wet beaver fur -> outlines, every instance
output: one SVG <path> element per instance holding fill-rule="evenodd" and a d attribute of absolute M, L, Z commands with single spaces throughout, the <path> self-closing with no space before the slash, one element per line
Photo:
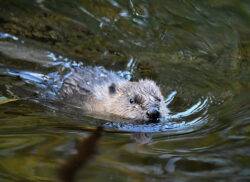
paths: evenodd
<path fill-rule="evenodd" d="M 114 72 L 106 70 L 102 67 L 95 67 L 85 66 L 87 67 L 76 68 L 72 69 L 69 75 L 63 80 L 62 85 L 59 91 L 59 96 L 63 101 L 72 105 L 76 105 L 91 113 L 110 114 L 118 116 L 125 119 L 129 119 L 141 121 L 156 121 L 167 114 L 168 110 L 164 102 L 164 99 L 159 88 L 154 81 L 146 79 L 135 82 L 133 81 L 128 81 Z"/>

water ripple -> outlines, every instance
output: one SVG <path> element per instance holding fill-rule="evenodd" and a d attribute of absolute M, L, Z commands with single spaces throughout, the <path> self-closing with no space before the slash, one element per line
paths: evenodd
<path fill-rule="evenodd" d="M 0 39 L 7 39 L 8 38 L 16 41 L 19 40 L 18 37 L 15 36 L 7 33 L 1 32 L 0 33 Z"/>
<path fill-rule="evenodd" d="M 136 132 L 151 133 L 164 132 L 167 134 L 180 134 L 192 132 L 198 130 L 205 125 L 208 121 L 207 108 L 208 110 L 208 99 L 204 99 L 203 101 L 199 101 L 195 104 L 186 110 L 175 114 L 171 114 L 165 118 L 164 119 L 164 120 L 158 123 L 142 124 L 121 123 L 117 122 L 108 122 L 103 125 L 107 129 L 115 129 L 119 131 L 128 132 Z M 187 117 L 189 117 L 199 112 L 199 116 L 197 116 L 193 119 L 187 119 Z M 175 94 L 171 93 L 167 99 L 167 100 L 171 100 L 170 98 Z"/>

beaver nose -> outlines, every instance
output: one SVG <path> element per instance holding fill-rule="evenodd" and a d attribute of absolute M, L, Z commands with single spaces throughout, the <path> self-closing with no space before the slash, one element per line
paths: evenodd
<path fill-rule="evenodd" d="M 158 109 L 152 109 L 152 110 L 147 112 L 147 115 L 150 120 L 156 120 L 160 118 L 161 116 L 161 115 Z"/>

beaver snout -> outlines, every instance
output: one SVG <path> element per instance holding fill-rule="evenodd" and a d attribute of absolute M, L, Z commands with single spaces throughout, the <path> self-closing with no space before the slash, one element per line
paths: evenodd
<path fill-rule="evenodd" d="M 153 121 L 157 121 L 161 116 L 161 115 L 158 109 L 154 108 L 155 109 L 152 109 L 146 113 L 149 119 L 149 120 Z"/>

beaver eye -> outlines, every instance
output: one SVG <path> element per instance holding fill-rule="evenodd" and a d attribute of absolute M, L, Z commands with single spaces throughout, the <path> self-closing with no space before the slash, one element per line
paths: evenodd
<path fill-rule="evenodd" d="M 138 104 L 142 104 L 143 103 L 143 99 L 142 96 L 138 95 L 137 94 L 134 98 L 134 102 Z"/>
<path fill-rule="evenodd" d="M 132 104 L 135 102 L 133 101 L 135 100 L 131 99 L 128 101 Z"/>

